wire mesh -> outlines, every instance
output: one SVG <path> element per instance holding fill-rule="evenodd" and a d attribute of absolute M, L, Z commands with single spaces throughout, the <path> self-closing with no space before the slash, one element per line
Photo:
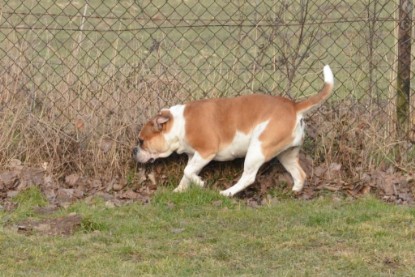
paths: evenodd
<path fill-rule="evenodd" d="M 352 0 L 236 1 L 211 0 L 201 1 L 192 0 L 180 1 L 152 0 L 90 1 L 28 1 L 4 0 L 0 20 L 0 112 L 3 122 L 1 129 L 13 133 L 8 137 L 18 139 L 23 133 L 41 137 L 51 130 L 75 141 L 90 141 L 105 137 L 120 141 L 129 129 L 141 123 L 162 108 L 174 104 L 201 98 L 226 97 L 257 92 L 286 95 L 291 98 L 300 99 L 317 92 L 322 86 L 322 66 L 327 63 L 332 67 L 336 80 L 335 91 L 329 102 L 329 110 L 340 117 L 351 110 L 353 115 L 344 122 L 351 127 L 361 115 L 370 116 L 382 136 L 396 136 L 397 49 L 399 20 L 398 13 L 399 3 L 395 1 Z M 407 140 L 414 141 L 414 90 L 412 85 L 409 102 L 410 110 Z M 44 135 L 44 144 L 52 139 Z M 21 155 L 28 150 L 15 151 Z"/>

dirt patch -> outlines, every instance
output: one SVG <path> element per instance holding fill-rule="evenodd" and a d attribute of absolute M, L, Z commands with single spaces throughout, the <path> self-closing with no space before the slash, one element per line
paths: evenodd
<path fill-rule="evenodd" d="M 57 236 L 68 236 L 73 234 L 77 230 L 81 227 L 82 219 L 81 215 L 73 214 L 56 218 L 52 219 L 44 219 L 38 220 L 30 219 L 22 221 L 17 224 L 17 231 L 22 234 L 29 235 L 35 234 Z"/>

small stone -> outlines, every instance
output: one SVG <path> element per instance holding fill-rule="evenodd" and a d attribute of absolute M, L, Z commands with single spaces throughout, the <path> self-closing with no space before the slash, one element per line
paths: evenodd
<path fill-rule="evenodd" d="M 112 190 L 116 191 L 120 191 L 123 187 L 122 185 L 118 183 L 114 183 L 112 187 Z"/>
<path fill-rule="evenodd" d="M 115 208 L 115 204 L 111 201 L 106 201 L 105 203 L 105 207 L 109 208 L 112 209 L 110 208 Z"/>

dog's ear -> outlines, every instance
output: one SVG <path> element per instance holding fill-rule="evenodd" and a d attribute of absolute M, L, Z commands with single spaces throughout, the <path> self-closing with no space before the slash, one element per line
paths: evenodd
<path fill-rule="evenodd" d="M 153 124 L 155 131 L 159 132 L 163 129 L 163 125 L 168 122 L 171 118 L 171 116 L 170 112 L 166 111 L 161 111 L 155 118 L 153 121 Z"/>

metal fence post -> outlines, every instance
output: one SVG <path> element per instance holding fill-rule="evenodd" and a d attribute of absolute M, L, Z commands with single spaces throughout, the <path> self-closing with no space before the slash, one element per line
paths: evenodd
<path fill-rule="evenodd" d="M 396 106 L 397 122 L 397 132 L 398 138 L 405 139 L 408 134 L 410 123 L 410 87 L 411 65 L 411 43 L 412 21 L 412 17 L 413 5 L 412 0 L 399 0 L 399 23 L 398 46 L 398 61 L 397 84 L 397 102 Z"/>

